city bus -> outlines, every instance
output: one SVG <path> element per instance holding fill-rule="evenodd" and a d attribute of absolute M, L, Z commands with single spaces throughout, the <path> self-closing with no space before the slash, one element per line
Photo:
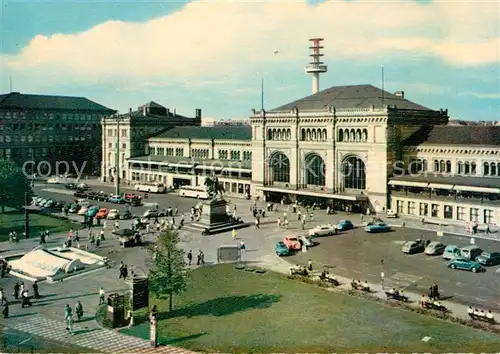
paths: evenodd
<path fill-rule="evenodd" d="M 179 190 L 179 195 L 183 197 L 187 197 L 201 199 L 206 199 L 210 198 L 205 187 L 203 186 L 181 186 Z"/>
<path fill-rule="evenodd" d="M 160 183 L 150 182 L 140 182 L 136 184 L 134 188 L 136 191 L 152 193 L 164 193 L 166 192 L 166 188 L 164 184 Z"/>

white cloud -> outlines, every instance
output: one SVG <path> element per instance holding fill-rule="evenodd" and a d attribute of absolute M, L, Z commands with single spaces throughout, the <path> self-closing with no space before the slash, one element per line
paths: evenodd
<path fill-rule="evenodd" d="M 500 98 L 500 93 L 489 93 L 471 92 L 467 92 L 461 95 L 464 96 L 470 96 L 481 99 L 486 99 L 499 100 Z"/>
<path fill-rule="evenodd" d="M 73 34 L 38 35 L 16 55 L 1 57 L 3 67 L 16 71 L 51 72 L 51 80 L 67 80 L 68 74 L 75 80 L 92 83 L 150 79 L 174 81 L 199 79 L 204 80 L 203 86 L 212 85 L 262 66 L 307 63 L 307 38 L 320 35 L 325 38 L 325 60 L 346 59 L 370 60 L 375 54 L 390 58 L 392 53 L 403 54 L 410 58 L 423 55 L 433 56 L 455 66 L 475 66 L 500 62 L 500 40 L 498 28 L 500 8 L 498 1 L 466 2 L 438 0 L 426 5 L 417 5 L 415 1 L 401 0 L 384 2 L 331 0 L 312 6 L 303 1 L 274 1 L 269 2 L 231 1 L 193 1 L 177 12 L 142 23 L 108 21 L 81 33 Z"/>

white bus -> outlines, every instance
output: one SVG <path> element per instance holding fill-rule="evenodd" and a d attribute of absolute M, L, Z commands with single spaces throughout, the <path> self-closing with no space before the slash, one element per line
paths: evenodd
<path fill-rule="evenodd" d="M 179 195 L 183 197 L 187 197 L 201 199 L 206 199 L 210 198 L 205 187 L 203 186 L 181 186 L 179 190 Z"/>
<path fill-rule="evenodd" d="M 160 183 L 148 182 L 141 182 L 136 184 L 134 188 L 136 191 L 152 193 L 164 193 L 166 192 L 166 188 L 164 184 Z"/>

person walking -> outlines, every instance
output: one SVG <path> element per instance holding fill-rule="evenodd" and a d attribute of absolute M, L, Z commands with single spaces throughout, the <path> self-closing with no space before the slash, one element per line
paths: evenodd
<path fill-rule="evenodd" d="M 105 292 L 103 288 L 104 287 L 100 287 L 99 292 L 99 305 L 104 304 L 105 302 Z"/>
<path fill-rule="evenodd" d="M 188 265 L 191 265 L 192 263 L 193 255 L 192 250 L 190 250 L 187 255 L 188 263 Z"/>
<path fill-rule="evenodd" d="M 3 305 L 2 314 L 4 318 L 4 319 L 9 317 L 9 302 L 6 300 L 4 300 Z"/>
<path fill-rule="evenodd" d="M 80 300 L 78 300 L 76 305 L 75 306 L 75 311 L 77 318 L 78 323 L 81 320 L 83 316 L 83 306 Z"/>
<path fill-rule="evenodd" d="M 67 304 L 65 308 L 65 314 L 66 330 L 71 334 L 73 334 L 73 329 L 72 310 L 69 304 Z"/>
<path fill-rule="evenodd" d="M 0 305 L 3 304 L 3 303 L 5 300 L 3 288 L 0 288 Z"/>
<path fill-rule="evenodd" d="M 35 280 L 32 286 L 32 288 L 34 296 L 35 299 L 39 299 L 40 298 L 38 284 L 36 280 Z"/>
<path fill-rule="evenodd" d="M 258 218 L 255 218 L 255 225 L 256 229 L 260 229 L 260 222 Z"/>
<path fill-rule="evenodd" d="M 13 295 L 15 300 L 19 299 L 20 286 L 19 282 L 16 282 L 14 286 Z"/>

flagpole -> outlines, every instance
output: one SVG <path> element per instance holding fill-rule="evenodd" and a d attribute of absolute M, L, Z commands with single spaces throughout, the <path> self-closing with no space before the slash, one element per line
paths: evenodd
<path fill-rule="evenodd" d="M 261 110 L 264 110 L 264 78 L 261 78 Z"/>

